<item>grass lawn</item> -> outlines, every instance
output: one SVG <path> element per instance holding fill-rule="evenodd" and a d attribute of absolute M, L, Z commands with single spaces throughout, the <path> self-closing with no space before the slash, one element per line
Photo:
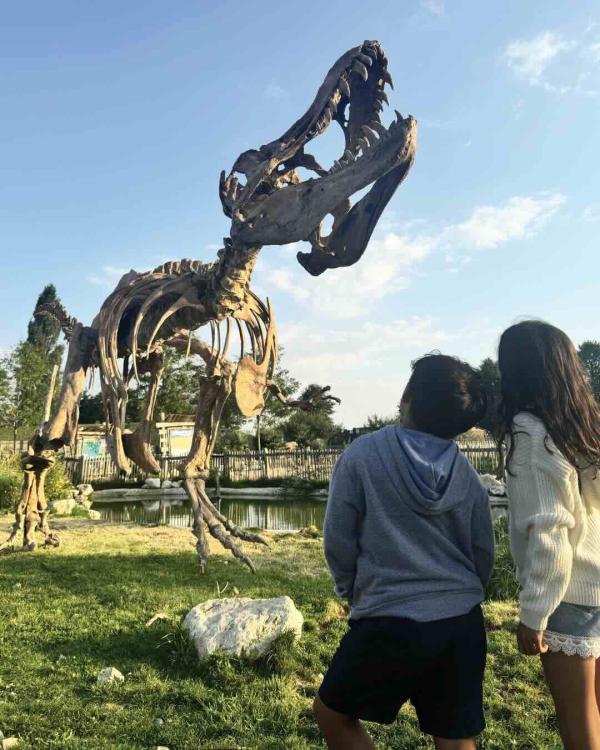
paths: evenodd
<path fill-rule="evenodd" d="M 73 519 L 55 520 L 63 539 L 62 548 L 0 557 L 0 730 L 7 736 L 19 736 L 22 748 L 73 750 L 147 750 L 161 744 L 173 750 L 271 750 L 323 748 L 311 714 L 311 701 L 336 645 L 346 628 L 344 611 L 332 595 L 332 585 L 323 562 L 320 540 L 296 535 L 271 536 L 271 547 L 251 550 L 258 572 L 254 575 L 216 547 L 206 576 L 200 577 L 191 533 L 186 530 L 117 525 Z M 518 655 L 514 641 L 516 608 L 513 602 L 491 602 L 486 605 L 490 649 L 486 688 L 488 727 L 479 747 L 497 750 L 560 750 L 550 700 L 542 683 L 539 661 Z M 242 596 L 263 597 L 290 595 L 305 616 L 305 632 L 296 647 L 275 648 L 268 658 L 255 665 L 218 655 L 199 665 L 179 627 L 184 613 L 205 599 L 235 594 L 234 587 Z M 409 750 L 431 747 L 428 739 L 419 733 L 413 711 L 407 705 L 392 728 L 370 727 L 380 749 Z M 95 677 L 104 666 L 116 666 L 126 677 L 124 684 L 98 688 Z M 0 515 L 0 536 L 6 533 L 12 517 Z M 169 617 L 146 628 L 145 623 L 160 611 Z"/>

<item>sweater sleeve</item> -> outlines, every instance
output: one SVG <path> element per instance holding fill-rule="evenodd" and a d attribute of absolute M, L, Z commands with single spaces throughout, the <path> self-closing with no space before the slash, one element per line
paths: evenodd
<path fill-rule="evenodd" d="M 475 504 L 472 523 L 472 540 L 473 556 L 477 573 L 485 589 L 489 581 L 493 569 L 495 557 L 495 545 L 493 524 L 489 499 L 487 491 L 483 487 L 481 500 Z"/>
<path fill-rule="evenodd" d="M 568 531 L 574 527 L 574 518 L 568 507 L 570 475 L 572 468 L 551 442 L 546 449 L 545 441 L 537 436 L 519 435 L 515 449 L 515 473 L 507 478 L 514 532 L 524 539 L 524 558 L 519 566 L 519 579 L 522 589 L 520 595 L 520 618 L 523 623 L 534 630 L 545 630 L 550 616 L 561 602 L 570 582 L 573 554 Z"/>
<path fill-rule="evenodd" d="M 362 488 L 353 469 L 351 459 L 347 454 L 342 454 L 335 466 L 331 481 L 324 525 L 324 548 L 325 556 L 335 584 L 335 594 L 351 602 L 359 547 L 359 538 L 360 522 L 364 509 L 364 496 Z"/>

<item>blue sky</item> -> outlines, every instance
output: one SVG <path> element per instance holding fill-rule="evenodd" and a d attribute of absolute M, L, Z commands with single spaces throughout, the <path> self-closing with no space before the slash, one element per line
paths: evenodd
<path fill-rule="evenodd" d="M 342 52 L 366 39 L 378 39 L 385 45 L 395 86 L 390 105 L 419 120 L 419 143 L 415 167 L 390 203 L 360 264 L 313 279 L 295 262 L 296 247 L 263 249 L 255 275 L 255 290 L 274 301 L 287 366 L 302 381 L 328 383 L 344 400 L 337 416 L 348 426 L 360 424 L 369 413 L 392 413 L 414 358 L 435 348 L 476 362 L 493 353 L 502 328 L 523 316 L 543 317 L 564 328 L 577 341 L 600 337 L 598 314 L 598 239 L 600 225 L 600 6 L 592 0 L 565 1 L 385 0 L 370 5 L 362 2 L 188 2 L 27 2 L 4 4 L 0 26 L 0 250 L 3 263 L 0 348 L 6 349 L 22 338 L 37 294 L 46 283 L 53 282 L 70 313 L 89 323 L 122 272 L 185 257 L 211 260 L 229 228 L 218 201 L 218 172 L 229 169 L 240 152 L 277 138 L 308 106 L 329 67 Z M 340 155 L 341 135 L 330 129 L 313 150 L 330 163 Z"/>

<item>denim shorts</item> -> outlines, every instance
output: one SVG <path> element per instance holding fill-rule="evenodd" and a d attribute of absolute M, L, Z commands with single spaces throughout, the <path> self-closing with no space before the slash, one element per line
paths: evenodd
<path fill-rule="evenodd" d="M 583 658 L 600 658 L 600 607 L 581 605 L 566 602 L 562 602 L 550 617 L 547 626 L 544 636 L 545 641 L 551 651 L 560 651 L 569 655 L 576 655 Z"/>

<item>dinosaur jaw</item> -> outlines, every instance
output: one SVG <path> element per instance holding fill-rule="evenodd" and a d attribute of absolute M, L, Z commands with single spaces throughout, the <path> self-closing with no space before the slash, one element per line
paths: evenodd
<path fill-rule="evenodd" d="M 225 213 L 232 217 L 231 239 L 244 245 L 285 244 L 300 240 L 310 241 L 314 258 L 323 257 L 322 262 L 304 262 L 305 254 L 300 254 L 299 261 L 310 273 L 319 273 L 326 268 L 355 262 L 364 250 L 378 217 L 412 164 L 416 146 L 416 123 L 412 117 L 403 118 L 397 113 L 396 121 L 387 129 L 381 124 L 380 113 L 388 101 L 384 87 L 393 83 L 387 69 L 387 59 L 379 42 L 368 41 L 344 54 L 330 70 L 307 112 L 278 139 L 254 151 L 247 151 L 239 157 L 228 177 L 221 176 L 220 192 Z M 335 120 L 343 130 L 345 142 L 344 152 L 329 170 L 322 167 L 306 150 L 311 140 L 322 134 Z M 334 216 L 332 231 L 326 238 L 321 235 L 322 220 L 329 214 Z M 350 197 L 368 185 L 373 185 L 368 194 L 351 209 Z M 314 171 L 319 177 L 302 182 L 297 171 L 299 167 Z"/>

